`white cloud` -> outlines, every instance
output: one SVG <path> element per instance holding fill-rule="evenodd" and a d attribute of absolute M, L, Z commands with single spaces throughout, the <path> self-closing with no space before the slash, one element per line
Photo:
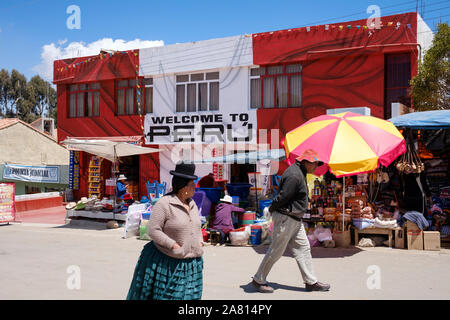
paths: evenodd
<path fill-rule="evenodd" d="M 58 41 L 57 44 L 53 43 L 42 46 L 41 63 L 33 67 L 33 71 L 37 72 L 40 76 L 50 82 L 53 78 L 53 64 L 54 60 L 94 55 L 99 54 L 101 49 L 106 49 L 122 51 L 159 46 L 163 46 L 164 42 L 161 40 L 150 41 L 152 40 L 142 40 L 138 39 L 127 41 L 120 39 L 114 40 L 110 38 L 105 38 L 86 44 L 83 42 L 72 42 L 67 44 L 67 39 Z"/>

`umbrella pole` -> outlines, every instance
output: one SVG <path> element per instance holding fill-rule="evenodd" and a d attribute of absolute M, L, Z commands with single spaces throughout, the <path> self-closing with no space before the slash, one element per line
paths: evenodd
<path fill-rule="evenodd" d="M 116 173 L 116 160 L 117 162 L 116 153 L 116 146 L 114 146 L 114 150 L 113 165 L 113 175 L 114 179 L 117 179 Z M 117 180 L 115 186 L 115 191 L 113 196 L 114 202 L 114 206 L 112 207 L 115 207 L 117 200 Z"/>
<path fill-rule="evenodd" d="M 343 201 L 342 205 L 343 209 L 341 210 L 343 210 L 342 214 L 343 226 L 343 230 L 342 230 L 344 233 L 345 229 L 345 175 L 343 178 Z"/>
<path fill-rule="evenodd" d="M 254 172 L 255 184 L 255 188 L 256 204 L 256 213 L 258 216 L 259 212 L 258 196 L 258 189 L 257 185 L 256 172 Z"/>

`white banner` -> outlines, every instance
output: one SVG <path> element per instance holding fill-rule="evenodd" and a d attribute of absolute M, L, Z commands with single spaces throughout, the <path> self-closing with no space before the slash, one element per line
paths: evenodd
<path fill-rule="evenodd" d="M 27 166 L 21 165 L 5 164 L 4 167 L 3 178 L 5 179 L 22 181 L 44 183 L 59 183 L 59 166 Z"/>
<path fill-rule="evenodd" d="M 249 110 L 248 112 L 240 113 L 195 113 L 189 114 L 185 113 L 160 115 L 154 114 L 147 114 L 145 117 L 144 131 L 146 140 L 146 144 L 171 144 L 186 143 L 190 144 L 195 143 L 205 144 L 240 143 L 257 143 L 257 121 L 256 110 Z"/>

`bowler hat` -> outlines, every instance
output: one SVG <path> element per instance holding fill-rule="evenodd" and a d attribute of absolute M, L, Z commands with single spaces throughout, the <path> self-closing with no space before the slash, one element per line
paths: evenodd
<path fill-rule="evenodd" d="M 180 177 L 194 180 L 198 179 L 198 176 L 194 175 L 195 171 L 195 164 L 189 163 L 180 162 L 176 164 L 176 166 L 175 170 L 171 170 L 169 174 Z"/>

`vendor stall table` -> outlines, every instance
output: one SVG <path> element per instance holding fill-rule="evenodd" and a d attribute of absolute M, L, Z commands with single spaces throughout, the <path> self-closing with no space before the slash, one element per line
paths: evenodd
<path fill-rule="evenodd" d="M 401 230 L 403 228 L 383 228 L 370 227 L 360 230 L 356 229 L 358 228 L 354 228 L 354 236 L 355 246 L 358 245 L 359 241 L 359 235 L 361 234 L 382 235 L 388 235 L 389 245 L 389 247 L 393 248 L 393 232 L 397 230 Z"/>
<path fill-rule="evenodd" d="M 81 217 L 95 219 L 100 219 L 115 220 L 126 221 L 127 214 L 122 214 L 110 212 L 95 211 L 77 210 L 67 210 L 66 216 L 66 220 L 67 218 L 76 217 Z"/>

